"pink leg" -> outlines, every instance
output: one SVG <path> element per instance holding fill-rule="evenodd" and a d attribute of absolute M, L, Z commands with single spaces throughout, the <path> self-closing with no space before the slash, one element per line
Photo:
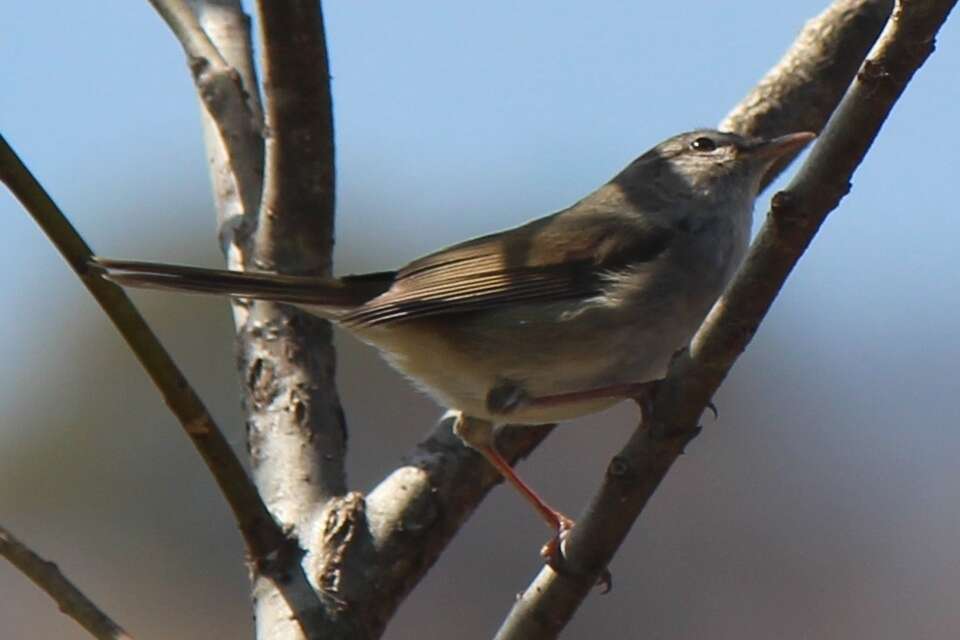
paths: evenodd
<path fill-rule="evenodd" d="M 549 505 L 531 488 L 519 477 L 507 461 L 497 452 L 493 445 L 480 447 L 480 451 L 486 458 L 501 474 L 533 507 L 548 525 L 552 529 L 560 536 L 566 531 L 573 527 L 574 521 Z"/>
<path fill-rule="evenodd" d="M 559 533 L 570 528 L 573 523 L 571 519 L 550 506 L 531 488 L 524 482 L 495 448 L 494 437 L 495 429 L 491 422 L 459 414 L 453 425 L 453 432 L 466 444 L 483 455 L 488 461 L 534 508 L 537 512 L 555 532 Z"/>
<path fill-rule="evenodd" d="M 502 457 L 496 449 L 493 439 L 494 429 L 492 423 L 468 417 L 461 414 L 456 419 L 453 430 L 467 445 L 481 453 L 487 460 L 533 507 L 555 534 L 542 548 L 540 553 L 550 567 L 559 573 L 564 571 L 563 562 L 562 543 L 574 525 L 574 521 L 548 504 L 530 487 L 517 474 L 507 460 Z M 605 570 L 598 581 L 603 593 L 609 591 L 611 584 L 610 572 Z"/>

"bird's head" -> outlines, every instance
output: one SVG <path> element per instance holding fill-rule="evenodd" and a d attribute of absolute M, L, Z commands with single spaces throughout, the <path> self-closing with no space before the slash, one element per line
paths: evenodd
<path fill-rule="evenodd" d="M 649 173 L 651 178 L 668 188 L 679 190 L 689 189 L 694 195 L 719 196 L 745 193 L 755 197 L 764 175 L 773 163 L 782 157 L 801 148 L 816 136 L 811 132 L 793 133 L 771 138 L 751 137 L 708 129 L 700 129 L 671 137 L 644 154 L 634 163 L 641 172 Z"/>

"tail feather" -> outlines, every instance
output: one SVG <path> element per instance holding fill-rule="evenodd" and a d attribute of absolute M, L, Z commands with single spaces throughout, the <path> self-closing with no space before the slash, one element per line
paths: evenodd
<path fill-rule="evenodd" d="M 93 258 L 92 267 L 101 271 L 104 278 L 123 286 L 211 294 L 217 294 L 295 304 L 350 308 L 359 306 L 387 290 L 393 282 L 394 273 L 388 272 L 342 278 L 326 278 L 257 272 L 243 272 L 158 263 L 105 259 Z"/>

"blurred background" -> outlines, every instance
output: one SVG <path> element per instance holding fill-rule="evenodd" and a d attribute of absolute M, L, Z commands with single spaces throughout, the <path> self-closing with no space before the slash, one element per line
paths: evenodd
<path fill-rule="evenodd" d="M 960 359 L 956 107 L 960 102 L 960 27 L 955 16 L 941 32 L 937 50 L 910 85 L 853 181 L 853 190 L 829 219 L 715 401 L 720 411 L 673 469 L 613 563 L 614 591 L 589 598 L 564 637 L 731 638 L 943 638 L 959 631 L 960 507 L 957 363 Z M 342 272 L 390 268 L 446 243 L 512 225 L 569 205 L 665 136 L 717 122 L 778 59 L 805 21 L 826 7 L 826 0 L 715 2 L 573 2 L 399 3 L 326 1 L 335 98 L 339 186 L 337 267 Z M 0 194 L 0 294 L 7 310 L 0 318 L 0 521 L 61 569 L 137 637 L 197 639 L 252 636 L 241 538 L 202 464 L 114 330 L 29 217 L 6 192 Z M 96 250 L 107 256 L 220 265 L 194 90 L 178 45 L 146 2 L 111 0 L 95 3 L 5 2 L 0 53 L 0 128 Z M 387 638 L 487 638 L 540 565 L 537 550 L 548 533 L 516 495 L 501 486 L 494 491 L 389 626 Z M 364 347 L 340 335 L 339 383 L 351 430 L 351 486 L 366 491 L 388 472 L 441 413 Z M 228 307 L 222 300 L 135 291 L 134 297 L 240 449 L 244 449 Z M 627 405 L 559 429 L 520 469 L 555 504 L 574 515 L 583 508 L 611 457 L 636 423 L 636 411 Z M 21 575 L 0 561 L 0 635 L 7 640 L 88 637 Z"/>

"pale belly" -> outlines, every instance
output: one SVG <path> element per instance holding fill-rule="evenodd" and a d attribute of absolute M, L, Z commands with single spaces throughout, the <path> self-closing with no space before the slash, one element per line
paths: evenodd
<path fill-rule="evenodd" d="M 388 362 L 444 407 L 497 423 L 534 424 L 562 421 L 601 411 L 627 398 L 624 394 L 556 402 L 519 402 L 507 412 L 491 412 L 489 397 L 492 389 L 514 384 L 525 398 L 547 400 L 553 397 L 622 385 L 648 382 L 662 378 L 673 354 L 685 345 L 700 320 L 678 321 L 676 314 L 659 316 L 672 319 L 663 323 L 635 321 L 628 315 L 607 313 L 603 311 L 565 320 L 561 311 L 553 322 L 542 322 L 543 308 L 528 310 L 530 317 L 524 317 L 525 309 L 512 309 L 510 318 L 482 315 L 419 321 L 366 330 L 358 337 L 376 346 Z"/>
<path fill-rule="evenodd" d="M 491 390 L 515 384 L 521 397 L 534 400 L 624 385 L 637 385 L 663 378 L 675 352 L 685 347 L 732 274 L 746 248 L 746 236 L 713 236 L 699 242 L 674 247 L 675 261 L 661 261 L 654 272 L 644 272 L 641 264 L 636 272 L 621 272 L 613 278 L 603 297 L 585 301 L 519 304 L 503 309 L 441 316 L 354 330 L 357 337 L 377 347 L 388 361 L 444 407 L 496 423 L 534 424 L 566 420 L 603 410 L 626 398 L 616 395 L 566 402 L 518 402 L 507 411 L 491 410 Z"/>

